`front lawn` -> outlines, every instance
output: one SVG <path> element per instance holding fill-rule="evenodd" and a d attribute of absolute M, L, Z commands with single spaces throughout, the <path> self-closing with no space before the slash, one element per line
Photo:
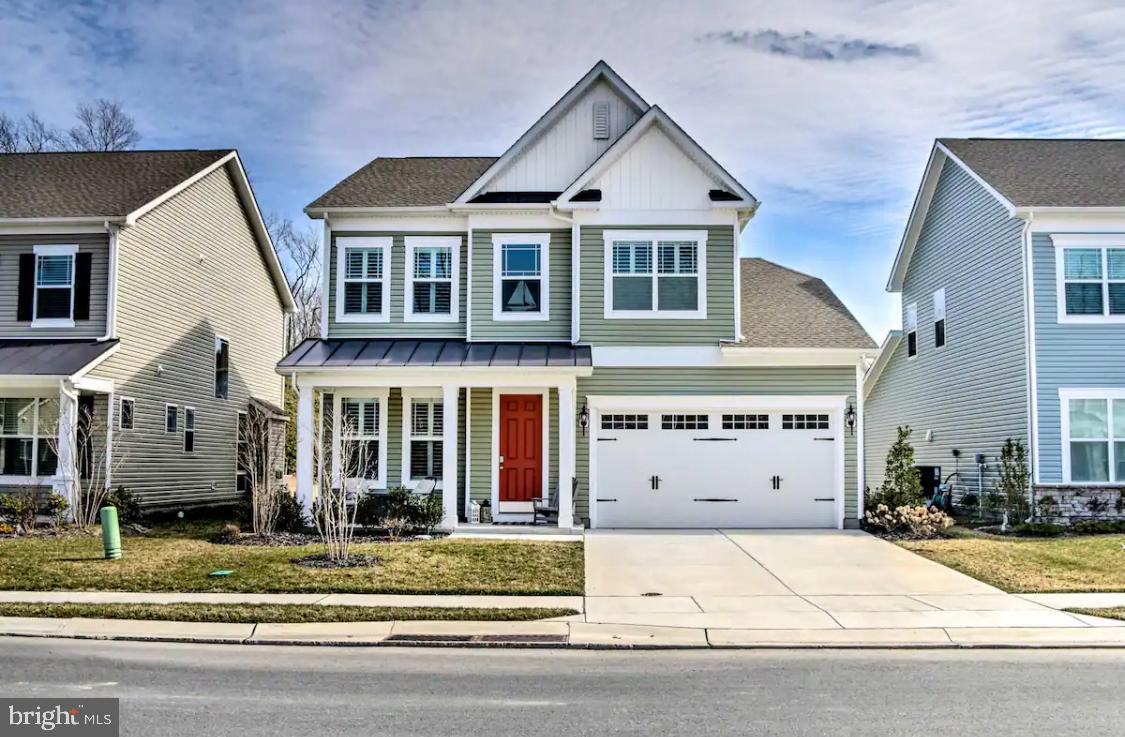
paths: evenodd
<path fill-rule="evenodd" d="M 1007 537 L 968 532 L 964 532 L 951 539 L 898 542 L 902 547 L 1001 589 L 1013 593 L 1084 592 L 1125 592 L 1125 535 L 1068 536 L 1048 539 Z"/>
<path fill-rule="evenodd" d="M 267 547 L 220 545 L 208 541 L 218 524 L 173 524 L 156 527 L 150 534 L 123 537 L 124 558 L 116 561 L 104 561 L 99 536 L 11 538 L 0 540 L 0 590 L 82 590 L 178 592 L 277 592 L 423 594 L 583 595 L 584 589 L 582 543 L 450 539 L 356 545 L 353 550 L 378 556 L 383 562 L 373 568 L 319 569 L 293 565 L 290 559 L 323 552 L 323 546 Z M 212 570 L 233 569 L 229 577 L 208 577 Z"/>
<path fill-rule="evenodd" d="M 1125 620 L 1125 607 L 1113 607 L 1111 608 L 1072 608 L 1064 610 L 1068 612 L 1098 617 Z"/>
<path fill-rule="evenodd" d="M 311 605 L 233 604 L 88 604 L 66 603 L 0 603 L 0 617 L 94 618 L 111 619 L 137 619 L 188 622 L 233 623 L 326 623 L 424 620 L 431 621 L 530 621 L 577 614 L 576 610 L 556 608 L 448 608 L 331 606 Z"/>

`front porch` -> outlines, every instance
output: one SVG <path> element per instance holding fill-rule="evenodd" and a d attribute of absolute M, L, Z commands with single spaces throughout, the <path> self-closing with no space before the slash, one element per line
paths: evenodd
<path fill-rule="evenodd" d="M 589 366 L 547 364 L 548 349 L 544 345 L 536 366 L 523 362 L 529 346 L 510 346 L 517 351 L 515 359 L 500 367 L 491 360 L 477 366 L 444 366 L 437 362 L 440 351 L 426 363 L 395 366 L 356 366 L 329 372 L 322 356 L 313 370 L 297 371 L 297 496 L 304 509 L 311 510 L 318 487 L 329 479 L 336 488 L 343 482 L 368 493 L 383 493 L 395 487 L 415 488 L 423 479 L 435 479 L 442 500 L 444 529 L 453 530 L 473 519 L 477 504 L 489 510 L 494 523 L 533 524 L 535 505 L 557 507 L 557 528 L 568 531 L 575 528 L 573 482 L 576 472 L 577 376 L 590 374 Z M 359 455 L 358 472 L 343 478 L 340 466 Z M 373 343 L 395 345 L 395 341 L 355 341 L 357 357 Z M 353 341 L 346 341 L 333 352 L 338 355 Z M 496 534 L 504 534 L 504 525 L 497 525 Z M 572 356 L 575 349 L 559 346 Z"/>

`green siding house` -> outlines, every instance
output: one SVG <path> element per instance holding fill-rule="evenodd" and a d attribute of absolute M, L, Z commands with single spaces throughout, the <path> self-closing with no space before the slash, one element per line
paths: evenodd
<path fill-rule="evenodd" d="M 658 107 L 649 104 L 605 64 L 600 62 L 543 115 L 500 157 L 376 158 L 305 208 L 325 226 L 325 305 L 321 335 L 298 346 L 276 366 L 298 386 L 297 497 L 308 507 L 322 479 L 378 495 L 393 487 L 436 488 L 444 503 L 446 528 L 480 522 L 532 523 L 537 506 L 558 507 L 557 527 L 839 527 L 855 525 L 861 512 L 862 369 L 877 347 L 822 280 L 740 253 L 739 238 L 758 209 L 758 200 Z M 363 459 L 345 473 L 334 467 L 345 433 Z"/>

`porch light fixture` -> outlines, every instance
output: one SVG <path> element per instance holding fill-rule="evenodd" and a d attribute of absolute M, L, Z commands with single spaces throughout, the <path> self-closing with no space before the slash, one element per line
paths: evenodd
<path fill-rule="evenodd" d="M 585 437 L 589 426 L 590 416 L 589 410 L 587 405 L 585 402 L 579 414 L 579 423 L 583 437 Z"/>
<path fill-rule="evenodd" d="M 849 403 L 845 413 L 845 422 L 850 434 L 854 435 L 855 428 L 857 423 L 857 415 L 853 405 Z"/>

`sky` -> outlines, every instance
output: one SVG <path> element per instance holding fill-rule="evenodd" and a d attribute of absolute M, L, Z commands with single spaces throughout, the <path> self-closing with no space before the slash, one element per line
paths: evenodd
<path fill-rule="evenodd" d="M 758 1 L 570 0 L 564 3 L 521 0 L 358 2 L 350 0 L 41 2 L 37 0 L 0 0 L 0 110 L 14 117 L 33 111 L 58 127 L 68 127 L 78 103 L 102 97 L 118 100 L 136 120 L 144 148 L 238 148 L 264 211 L 306 222 L 302 207 L 375 156 L 500 154 L 599 59 L 604 59 L 649 102 L 659 105 L 763 202 L 742 236 L 741 250 L 824 278 L 877 340 L 899 324 L 899 303 L 884 287 L 934 137 L 948 136 L 1125 137 L 1125 7 L 1119 1 L 1069 0 Z"/>

